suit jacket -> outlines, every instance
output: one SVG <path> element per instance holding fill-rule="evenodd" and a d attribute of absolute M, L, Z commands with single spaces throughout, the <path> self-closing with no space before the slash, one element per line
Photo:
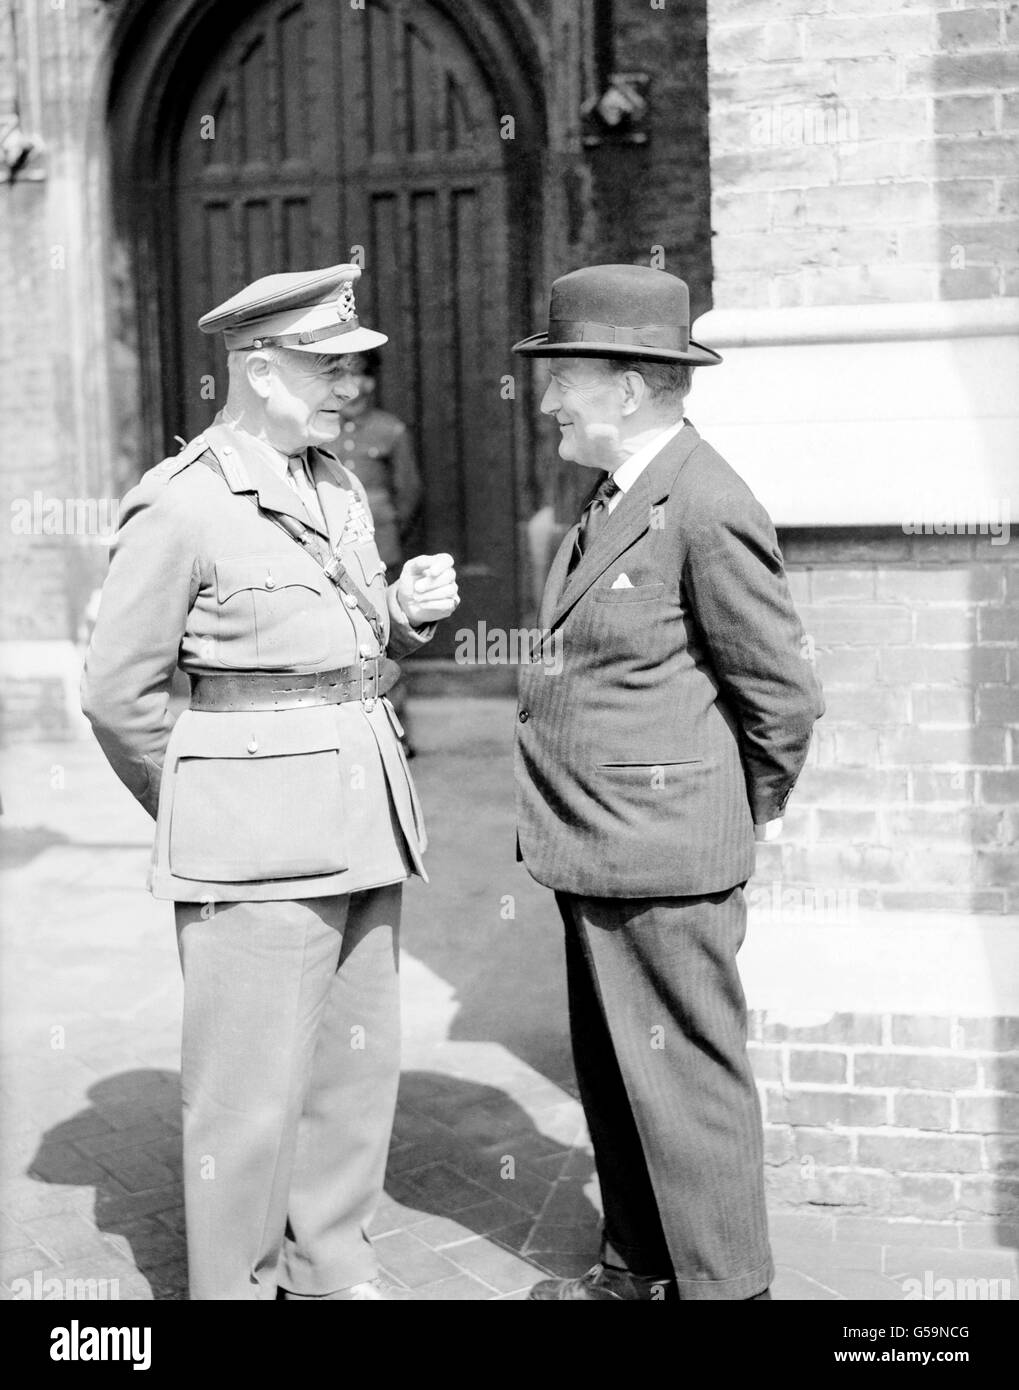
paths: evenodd
<path fill-rule="evenodd" d="M 345 893 L 423 873 L 424 824 L 398 735 L 402 730 L 388 701 L 380 699 L 370 713 L 359 703 L 251 713 L 185 711 L 173 725 L 169 695 L 176 666 L 191 674 L 246 671 L 306 673 L 354 665 L 361 651 L 376 653 L 379 645 L 363 614 L 348 607 L 312 557 L 251 504 L 251 497 L 322 531 L 253 437 L 218 422 L 176 456 L 151 469 L 125 498 L 82 680 L 82 706 L 117 775 L 157 821 L 149 885 L 156 896 L 184 901 L 289 899 Z M 394 656 L 418 647 L 432 632 L 411 629 L 386 583 L 362 486 L 328 452 L 311 450 L 312 471 L 330 535 L 354 580 L 378 611 Z M 198 461 L 206 449 L 217 455 L 226 480 Z"/>
<path fill-rule="evenodd" d="M 570 576 L 566 576 L 577 527 L 567 533 L 550 570 L 539 615 L 544 647 L 522 671 L 515 757 L 520 856 L 535 879 L 557 890 L 598 897 L 662 897 L 720 892 L 748 879 L 754 864 L 753 825 L 780 817 L 807 753 L 812 725 L 824 707 L 792 601 L 772 522 L 743 481 L 687 422 L 624 494 Z M 612 587 L 621 574 L 633 587 Z"/>

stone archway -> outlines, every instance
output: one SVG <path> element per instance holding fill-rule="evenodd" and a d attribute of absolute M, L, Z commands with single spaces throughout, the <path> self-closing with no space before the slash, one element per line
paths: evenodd
<path fill-rule="evenodd" d="M 508 347 L 530 315 L 532 282 L 541 276 L 540 188 L 541 102 L 521 47 L 525 37 L 459 0 L 367 0 L 364 10 L 326 0 L 265 0 L 237 22 L 235 8 L 209 0 L 162 6 L 122 42 L 113 76 L 113 190 L 121 238 L 133 260 L 143 416 L 142 468 L 200 430 L 217 406 L 209 397 L 226 378 L 218 347 L 195 330 L 198 315 L 252 278 L 276 270 L 364 258 L 360 315 L 388 333 L 381 400 L 414 428 L 426 486 L 421 544 L 457 554 L 466 582 L 462 621 L 512 626 L 525 603 L 518 542 L 520 472 L 529 468 L 531 410 L 501 399 L 500 378 L 514 367 Z M 503 115 L 513 116 L 513 140 L 503 138 Z"/>

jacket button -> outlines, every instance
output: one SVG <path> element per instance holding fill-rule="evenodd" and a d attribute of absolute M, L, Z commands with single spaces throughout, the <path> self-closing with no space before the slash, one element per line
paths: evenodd
<path fill-rule="evenodd" d="M 271 574 L 267 574 L 264 583 L 266 589 L 271 591 L 275 586 L 275 580 Z"/>
<path fill-rule="evenodd" d="M 522 723 L 526 723 L 529 718 L 529 712 L 526 708 L 519 711 L 518 720 Z"/>
<path fill-rule="evenodd" d="M 357 598 L 350 594 L 343 594 L 342 597 L 345 606 L 352 610 L 357 607 Z"/>
<path fill-rule="evenodd" d="M 248 754 L 253 754 L 258 751 L 258 742 L 253 736 L 246 745 Z"/>

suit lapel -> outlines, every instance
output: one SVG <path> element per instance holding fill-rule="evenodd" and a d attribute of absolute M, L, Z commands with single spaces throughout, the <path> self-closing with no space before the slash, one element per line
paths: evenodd
<path fill-rule="evenodd" d="M 571 575 L 564 577 L 579 522 L 567 533 L 550 573 L 546 594 L 554 595 L 550 618 L 543 626 L 555 626 L 618 557 L 651 527 L 653 508 L 668 497 L 682 467 L 701 439 L 693 426 L 686 420 L 683 430 L 654 457 L 625 494 L 600 530 Z M 551 586 L 568 540 L 571 544 L 561 568 L 565 584 L 560 590 Z M 543 600 L 542 611 L 544 616 L 546 605 Z"/>
<path fill-rule="evenodd" d="M 553 613 L 566 582 L 568 568 L 579 526 L 579 522 L 573 525 L 565 534 L 554 558 L 546 580 L 538 615 L 538 625 L 543 630 L 551 627 Z"/>
<path fill-rule="evenodd" d="M 204 432 L 204 437 L 219 459 L 225 479 L 233 492 L 254 492 L 261 509 L 290 516 L 321 534 L 325 534 L 315 519 L 310 516 L 297 494 L 269 462 L 265 446 L 251 436 L 222 424 L 215 424 Z"/>

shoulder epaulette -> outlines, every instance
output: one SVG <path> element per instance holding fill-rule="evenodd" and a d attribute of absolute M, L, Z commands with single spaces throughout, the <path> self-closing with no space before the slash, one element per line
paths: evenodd
<path fill-rule="evenodd" d="M 199 435 L 184 446 L 178 454 L 165 460 L 153 469 L 153 474 L 158 477 L 171 478 L 196 461 L 209 447 L 204 435 Z"/>

